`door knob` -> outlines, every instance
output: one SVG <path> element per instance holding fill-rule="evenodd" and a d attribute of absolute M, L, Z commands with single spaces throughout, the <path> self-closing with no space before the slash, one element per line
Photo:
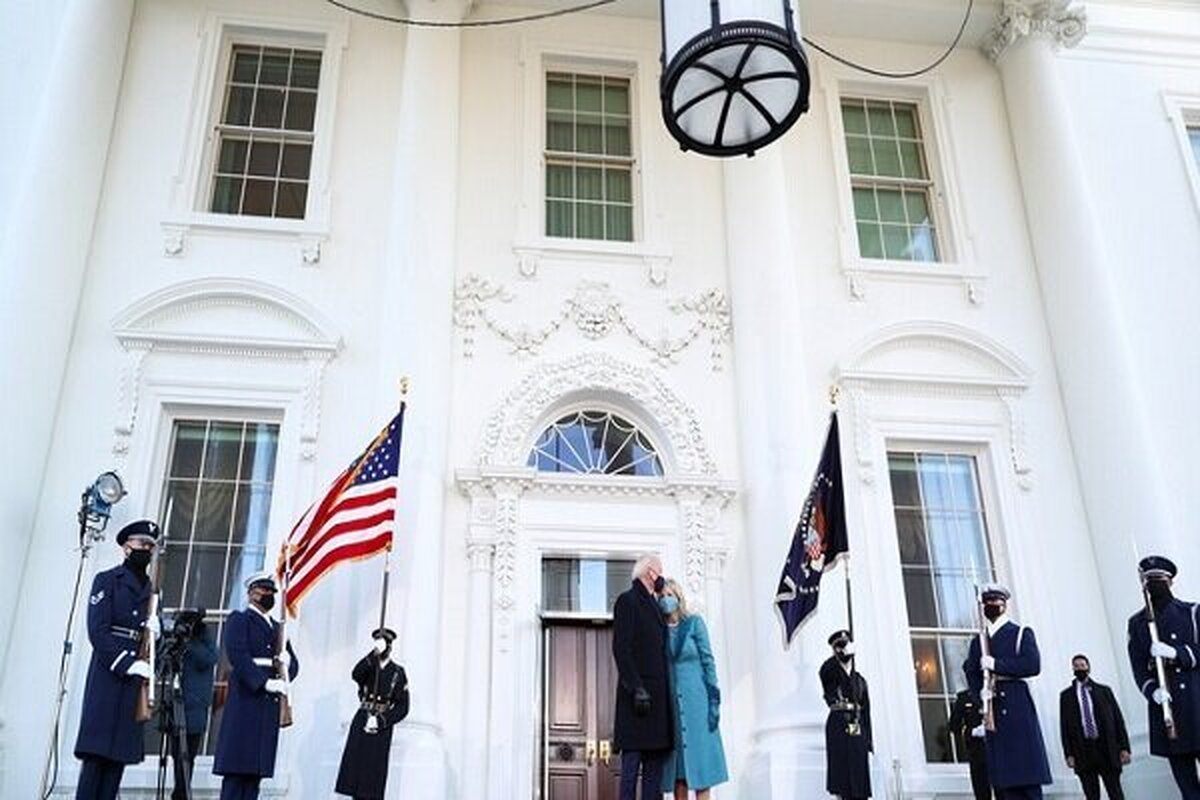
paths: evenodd
<path fill-rule="evenodd" d="M 597 755 L 597 745 L 596 740 L 588 739 L 585 743 L 585 762 L 587 767 L 591 767 L 595 762 Z"/>
<path fill-rule="evenodd" d="M 604 739 L 599 742 L 599 757 L 602 763 L 606 766 L 608 766 L 612 755 L 611 744 L 610 740 Z"/>

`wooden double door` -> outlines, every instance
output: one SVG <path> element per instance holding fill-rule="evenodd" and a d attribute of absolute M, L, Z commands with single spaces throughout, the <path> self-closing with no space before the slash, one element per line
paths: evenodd
<path fill-rule="evenodd" d="M 611 651 L 612 623 L 602 620 L 588 620 L 581 622 L 546 621 L 544 629 L 544 719 L 542 749 L 544 800 L 618 800 L 620 764 L 612 745 L 614 708 L 617 674 Z"/>

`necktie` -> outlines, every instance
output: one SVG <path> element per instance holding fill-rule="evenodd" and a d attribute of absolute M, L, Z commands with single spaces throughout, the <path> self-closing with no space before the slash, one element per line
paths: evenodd
<path fill-rule="evenodd" d="M 1098 731 L 1095 720 L 1093 710 L 1090 694 L 1090 687 L 1085 684 L 1080 684 L 1080 690 L 1083 720 L 1083 728 L 1085 739 L 1098 739 Z"/>

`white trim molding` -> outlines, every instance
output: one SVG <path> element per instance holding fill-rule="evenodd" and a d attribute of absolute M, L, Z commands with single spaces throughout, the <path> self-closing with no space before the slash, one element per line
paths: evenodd
<path fill-rule="evenodd" d="M 1167 118 L 1171 125 L 1178 144 L 1197 213 L 1200 214 L 1200 165 L 1194 152 L 1188 134 L 1189 129 L 1200 129 L 1200 93 L 1163 92 L 1162 98 Z"/>

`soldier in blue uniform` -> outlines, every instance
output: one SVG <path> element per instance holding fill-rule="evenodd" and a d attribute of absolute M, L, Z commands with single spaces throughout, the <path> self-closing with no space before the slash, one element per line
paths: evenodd
<path fill-rule="evenodd" d="M 1183 800 L 1200 800 L 1200 778 L 1197 771 L 1197 762 L 1200 757 L 1200 686 L 1195 685 L 1200 676 L 1200 606 L 1175 599 L 1171 591 L 1172 582 L 1177 573 L 1177 566 L 1164 556 L 1150 556 L 1139 562 L 1139 569 L 1154 608 L 1160 642 L 1154 645 L 1151 641 L 1145 608 L 1132 615 L 1128 623 L 1128 653 L 1134 678 L 1149 704 L 1150 753 L 1168 759 Z M 1170 738 L 1164 723 L 1163 704 L 1169 701 L 1173 712 L 1175 738 Z M 1154 662 L 1155 656 L 1164 659 L 1166 686 L 1159 685 Z"/>
<path fill-rule="evenodd" d="M 220 800 L 254 800 L 258 797 L 260 781 L 274 773 L 280 723 L 280 700 L 288 691 L 288 683 L 278 676 L 276 661 L 294 681 L 300 666 L 289 644 L 285 652 L 278 652 L 279 623 L 267 614 L 275 605 L 277 587 L 273 573 L 260 571 L 246 581 L 249 604 L 245 610 L 231 612 L 226 622 L 223 639 L 224 653 L 232 669 L 228 677 L 228 691 L 215 752 L 214 773 L 223 776 Z"/>
<path fill-rule="evenodd" d="M 973 639 L 963 668 L 971 691 L 981 698 L 992 702 L 996 730 L 984 732 L 989 776 L 998 800 L 1043 798 L 1041 786 L 1052 782 L 1051 775 L 1037 712 L 1026 681 L 1040 673 L 1040 654 L 1033 630 L 1012 622 L 1007 614 L 1008 590 L 999 584 L 989 584 L 982 590 L 985 617 L 988 621 L 989 656 L 982 656 L 979 636 Z M 984 685 L 984 670 L 992 671 L 995 679 L 994 691 Z"/>
<path fill-rule="evenodd" d="M 88 607 L 88 637 L 93 649 L 87 676 L 75 754 L 82 762 L 76 800 L 111 800 L 116 797 L 125 766 L 141 762 L 144 757 L 143 724 L 135 719 L 138 696 L 144 683 L 152 675 L 149 662 L 138 659 L 139 643 L 144 628 L 157 637 L 160 621 L 147 619 L 147 608 L 152 589 L 147 572 L 159 535 L 158 525 L 149 519 L 129 523 L 117 533 L 116 542 L 124 549 L 125 561 L 121 565 L 98 573 L 93 580 Z"/>
<path fill-rule="evenodd" d="M 824 662 L 819 670 L 824 699 L 829 709 L 825 729 L 827 772 L 826 789 L 828 793 L 844 800 L 858 800 L 871 797 L 869 755 L 873 750 L 873 739 L 867 681 L 853 666 L 854 645 L 849 631 L 844 629 L 831 634 L 828 640 L 834 654 Z"/>

